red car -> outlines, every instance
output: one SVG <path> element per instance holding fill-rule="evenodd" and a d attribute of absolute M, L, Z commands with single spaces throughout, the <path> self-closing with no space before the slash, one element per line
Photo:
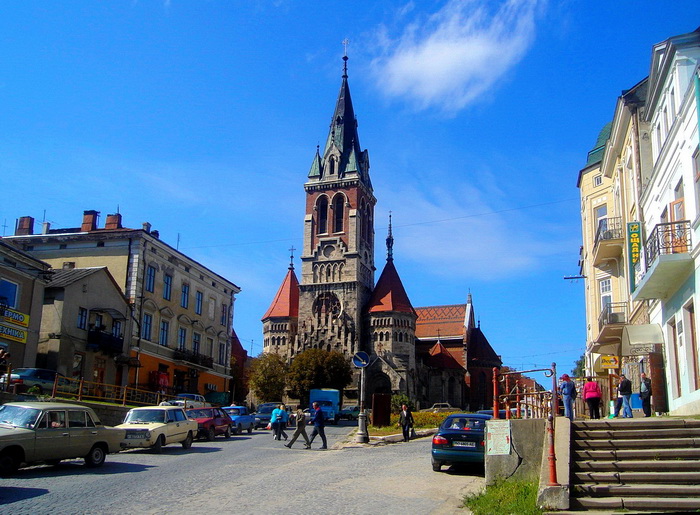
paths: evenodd
<path fill-rule="evenodd" d="M 195 408 L 186 410 L 187 416 L 191 419 L 197 420 L 198 426 L 198 438 L 205 438 L 209 441 L 214 440 L 215 436 L 222 435 L 226 438 L 230 438 L 231 432 L 232 419 L 224 411 L 219 408 L 213 407 Z"/>

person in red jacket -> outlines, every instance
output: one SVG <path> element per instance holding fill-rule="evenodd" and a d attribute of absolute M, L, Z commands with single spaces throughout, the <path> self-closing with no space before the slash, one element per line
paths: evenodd
<path fill-rule="evenodd" d="M 602 395 L 601 389 L 598 383 L 589 376 L 586 378 L 586 382 L 583 387 L 583 400 L 587 403 L 591 419 L 600 419 L 600 403 Z"/>

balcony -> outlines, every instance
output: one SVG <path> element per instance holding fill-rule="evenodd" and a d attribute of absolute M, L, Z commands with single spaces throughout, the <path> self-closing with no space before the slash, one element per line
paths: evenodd
<path fill-rule="evenodd" d="M 620 340 L 624 326 L 628 323 L 628 307 L 626 302 L 608 303 L 601 312 L 598 319 L 599 333 L 595 343 L 607 343 Z"/>
<path fill-rule="evenodd" d="M 124 341 L 123 337 L 118 337 L 114 336 L 110 333 L 99 330 L 88 330 L 87 348 L 91 350 L 99 350 L 106 353 L 119 354 L 123 353 L 123 347 Z"/>
<path fill-rule="evenodd" d="M 694 268 L 694 263 L 690 253 L 692 247 L 690 221 L 683 221 L 658 224 L 653 230 L 650 236 L 646 241 L 644 247 L 646 266 L 646 270 L 637 282 L 636 287 L 632 295 L 632 301 L 638 301 L 652 299 L 667 299 L 676 291 L 687 278 Z"/>
<path fill-rule="evenodd" d="M 605 262 L 611 259 L 621 258 L 625 242 L 624 236 L 625 236 L 623 224 L 621 217 L 612 217 L 600 219 L 596 233 L 593 251 L 593 266 L 599 268 Z"/>
<path fill-rule="evenodd" d="M 205 368 L 212 369 L 213 367 L 213 358 L 205 355 L 187 350 L 175 349 L 173 355 L 173 359 L 176 361 L 182 361 L 192 365 L 198 365 Z"/>

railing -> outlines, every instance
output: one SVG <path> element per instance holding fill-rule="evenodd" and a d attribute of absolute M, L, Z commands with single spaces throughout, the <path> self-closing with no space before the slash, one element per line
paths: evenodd
<path fill-rule="evenodd" d="M 522 371 L 516 371 L 500 373 L 497 367 L 493 367 L 493 419 L 499 419 L 500 403 L 502 402 L 505 408 L 506 420 L 511 418 L 510 402 L 514 399 L 516 407 L 516 414 L 521 418 L 523 406 L 523 398 L 518 388 L 517 378 L 513 389 L 510 388 L 510 376 L 534 372 L 544 372 L 545 377 L 552 377 L 552 391 L 539 392 L 532 399 L 534 405 L 539 405 L 542 415 L 547 414 L 546 428 L 548 440 L 549 486 L 558 486 L 556 467 L 556 458 L 554 440 L 554 417 L 558 410 L 558 404 L 556 370 L 556 364 L 552 362 L 552 367 Z M 505 394 L 500 394 L 498 384 L 505 383 Z"/>
<path fill-rule="evenodd" d="M 124 341 L 123 337 L 118 337 L 114 336 L 110 333 L 98 330 L 90 330 L 88 333 L 87 345 L 109 353 L 123 353 Z"/>
<path fill-rule="evenodd" d="M 70 379 L 57 375 L 54 382 L 52 393 L 52 397 L 75 398 L 79 401 L 88 400 L 96 400 L 123 405 L 157 405 L 162 402 L 172 399 L 176 396 L 125 386 L 121 386 L 78 379 Z"/>
<path fill-rule="evenodd" d="M 620 302 L 616 303 L 610 303 L 605 305 L 599 316 L 598 322 L 599 326 L 599 330 L 602 330 L 604 326 L 616 324 L 626 324 L 628 320 L 628 307 L 626 302 Z"/>
<path fill-rule="evenodd" d="M 209 368 L 213 368 L 213 357 L 187 350 L 179 349 L 174 349 L 173 359 L 178 360 L 185 361 L 194 364 L 203 366 Z"/>
<path fill-rule="evenodd" d="M 691 230 L 690 221 L 686 220 L 685 221 L 673 222 L 659 224 L 655 226 L 651 234 L 645 243 L 645 251 L 647 268 L 661 255 L 688 252 L 691 247 Z"/>
<path fill-rule="evenodd" d="M 599 222 L 595 238 L 595 245 L 597 245 L 600 241 L 616 239 L 622 239 L 624 235 L 622 219 L 621 217 L 602 218 Z"/>

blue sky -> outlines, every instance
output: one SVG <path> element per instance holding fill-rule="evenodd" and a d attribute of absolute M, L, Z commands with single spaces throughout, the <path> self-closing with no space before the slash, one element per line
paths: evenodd
<path fill-rule="evenodd" d="M 602 126 L 612 118 L 617 95 L 648 75 L 652 44 L 699 27 L 698 1 L 415 1 L 141 1 L 83 2 L 5 2 L 0 9 L 0 217 L 4 234 L 11 234 L 17 217 L 29 215 L 58 227 L 79 226 L 83 210 L 96 209 L 104 216 L 119 209 L 130 228 L 149 220 L 165 241 L 181 250 L 243 288 L 235 306 L 234 327 L 249 352 L 261 352 L 261 318 L 286 273 L 290 246 L 302 247 L 305 181 L 317 144 L 324 144 L 342 76 L 343 39 L 348 38 L 349 82 L 358 122 L 361 147 L 369 149 L 376 198 L 377 279 L 384 263 L 388 212 L 393 213 L 395 263 L 414 306 L 463 303 L 470 291 L 483 330 L 506 364 L 522 370 L 557 363 L 560 371 L 569 371 L 585 347 L 583 284 L 562 279 L 578 273 L 578 250 L 581 243 L 577 175 Z"/>

